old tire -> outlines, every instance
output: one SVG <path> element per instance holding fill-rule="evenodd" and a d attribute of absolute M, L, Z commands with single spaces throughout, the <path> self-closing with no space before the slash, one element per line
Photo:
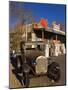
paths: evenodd
<path fill-rule="evenodd" d="M 58 81 L 60 78 L 60 67 L 58 63 L 54 62 L 52 62 L 48 67 L 47 76 L 51 79 L 55 81 Z"/>

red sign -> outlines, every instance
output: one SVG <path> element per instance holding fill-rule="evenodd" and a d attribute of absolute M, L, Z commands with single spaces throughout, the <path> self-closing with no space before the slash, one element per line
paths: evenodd
<path fill-rule="evenodd" d="M 48 24 L 47 20 L 45 19 L 41 19 L 41 22 L 40 22 L 43 27 L 46 28 L 47 28 Z"/>

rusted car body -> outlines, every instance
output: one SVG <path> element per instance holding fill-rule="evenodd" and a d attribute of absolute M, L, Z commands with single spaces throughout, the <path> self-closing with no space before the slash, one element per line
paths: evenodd
<path fill-rule="evenodd" d="M 22 77 L 21 80 L 21 84 L 24 84 L 25 87 L 29 87 L 31 75 L 33 78 L 34 76 L 47 75 L 50 79 L 55 81 L 59 80 L 60 76 L 60 68 L 59 64 L 52 60 L 49 59 L 51 58 L 46 58 L 43 51 L 40 50 L 40 48 L 28 48 L 24 46 L 26 46 L 25 42 L 21 42 L 20 45 L 20 53 L 15 55 L 16 57 L 11 56 L 13 57 L 11 61 L 15 62 L 15 67 L 16 65 L 15 69 L 17 72 L 17 74 L 21 73 Z"/>

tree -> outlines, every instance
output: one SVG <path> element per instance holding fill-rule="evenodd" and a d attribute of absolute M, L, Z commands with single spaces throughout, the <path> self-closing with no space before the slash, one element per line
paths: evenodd
<path fill-rule="evenodd" d="M 24 8 L 24 3 L 20 2 L 15 2 L 11 1 L 9 4 L 9 14 L 10 22 L 12 18 L 16 19 L 18 25 L 18 23 L 20 23 L 24 24 L 27 23 L 31 23 L 33 18 L 32 15 L 32 11 L 28 9 L 28 10 Z"/>
<path fill-rule="evenodd" d="M 25 9 L 24 7 L 24 3 L 20 2 L 12 2 L 12 0 L 9 4 L 9 19 L 11 22 L 12 18 L 16 20 L 16 24 L 14 28 L 14 32 L 15 34 L 11 37 L 10 35 L 10 38 L 12 38 L 12 43 L 10 40 L 12 47 L 12 49 L 15 49 L 17 51 L 20 47 L 20 41 L 24 39 L 22 39 L 23 31 L 25 31 L 25 28 L 23 28 L 24 26 L 24 24 L 32 23 L 33 18 L 32 15 L 32 11 L 30 10 Z M 13 34 L 12 32 L 11 34 Z"/>

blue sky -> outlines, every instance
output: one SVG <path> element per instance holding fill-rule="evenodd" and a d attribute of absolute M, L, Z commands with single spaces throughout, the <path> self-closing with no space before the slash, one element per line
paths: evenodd
<path fill-rule="evenodd" d="M 65 24 L 65 10 L 66 6 L 65 5 L 51 4 L 46 4 L 34 3 L 30 3 L 26 2 L 28 3 L 23 2 L 25 3 L 21 2 L 22 3 L 16 2 L 12 2 L 16 5 L 17 9 L 19 7 L 23 8 L 23 7 L 27 10 L 31 10 L 32 12 L 33 17 L 36 22 L 39 22 L 41 18 L 44 18 L 48 20 L 48 25 L 50 26 L 51 25 L 53 21 L 57 21 L 55 22 Z M 14 27 L 16 25 L 17 19 L 13 16 L 12 16 L 9 22 L 10 27 Z M 11 1 L 10 3 L 12 3 Z"/>

